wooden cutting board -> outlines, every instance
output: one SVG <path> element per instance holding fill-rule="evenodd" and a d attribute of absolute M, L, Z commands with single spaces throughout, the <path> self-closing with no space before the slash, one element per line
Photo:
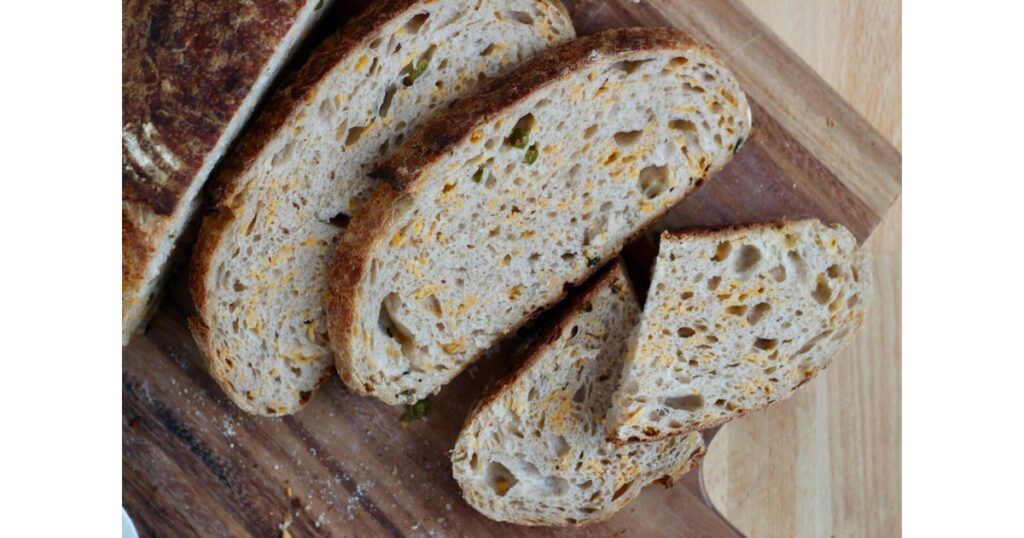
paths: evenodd
<path fill-rule="evenodd" d="M 669 490 L 653 485 L 624 510 L 603 524 L 565 531 L 528 528 L 490 522 L 463 502 L 451 474 L 447 456 L 470 405 L 488 383 L 506 373 L 516 362 L 496 356 L 469 369 L 435 398 L 428 420 L 400 427 L 401 410 L 349 394 L 337 379 L 330 380 L 299 415 L 278 419 L 251 417 L 235 409 L 198 365 L 197 352 L 183 321 L 192 304 L 179 274 L 148 330 L 123 351 L 123 503 L 143 536 L 278 536 L 285 525 L 293 536 L 551 536 L 732 536 L 737 534 L 705 500 L 699 469 Z M 900 155 L 816 75 L 735 0 L 643 0 L 582 0 L 568 3 L 580 35 L 616 26 L 675 26 L 714 46 L 742 83 L 754 108 L 754 132 L 732 163 L 665 218 L 648 235 L 626 249 L 635 277 L 642 279 L 659 230 L 698 225 L 715 225 L 810 216 L 844 224 L 863 241 L 900 191 Z"/>

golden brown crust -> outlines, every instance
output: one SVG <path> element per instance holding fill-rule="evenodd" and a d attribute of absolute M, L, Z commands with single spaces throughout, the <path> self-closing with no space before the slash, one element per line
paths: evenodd
<path fill-rule="evenodd" d="M 612 30 L 580 38 L 539 54 L 508 75 L 493 81 L 476 94 L 456 101 L 448 110 L 420 129 L 399 148 L 392 152 L 371 175 L 387 181 L 396 190 L 408 192 L 434 163 L 450 153 L 454 147 L 467 137 L 478 127 L 535 92 L 588 66 L 613 58 L 646 51 L 701 49 L 714 58 L 714 53 L 678 30 L 665 28 L 625 28 Z"/>
<path fill-rule="evenodd" d="M 368 269 L 376 250 L 399 213 L 397 203 L 402 197 L 413 196 L 417 183 L 430 179 L 429 169 L 447 155 L 473 131 L 536 91 L 576 72 L 588 65 L 637 52 L 661 50 L 700 50 L 712 58 L 717 58 L 714 52 L 677 30 L 664 28 L 626 28 L 607 31 L 574 40 L 539 54 L 506 76 L 494 80 L 483 90 L 455 101 L 448 109 L 415 133 L 391 153 L 371 175 L 385 181 L 364 205 L 357 211 L 337 248 L 328 292 L 327 319 L 330 343 L 336 357 L 337 369 L 343 380 L 353 391 L 365 395 L 374 393 L 374 386 L 356 377 L 348 361 L 348 341 L 355 326 L 358 286 Z M 550 302 L 509 329 L 511 333 L 565 297 L 564 291 Z M 622 245 L 631 241 L 672 208 L 667 206 L 626 238 Z M 705 169 L 702 177 L 696 179 L 684 197 L 701 185 L 721 167 Z M 566 284 L 574 286 L 586 281 L 596 270 L 590 269 Z M 460 365 L 460 372 L 479 358 L 483 351 Z M 617 256 L 622 246 L 609 254 Z"/>

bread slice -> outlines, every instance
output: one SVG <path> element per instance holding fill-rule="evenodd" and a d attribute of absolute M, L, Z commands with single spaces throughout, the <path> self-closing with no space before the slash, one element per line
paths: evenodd
<path fill-rule="evenodd" d="M 375 174 L 388 180 L 355 217 L 337 253 L 330 292 L 328 328 L 342 378 L 355 392 L 374 395 L 392 405 L 416 400 L 438 390 L 499 338 L 563 297 L 563 285 L 582 281 L 646 225 L 673 206 L 728 161 L 750 128 L 747 103 L 735 80 L 711 52 L 674 29 L 618 29 L 578 39 L 540 55 L 475 95 L 461 100 L 388 157 Z"/>
<path fill-rule="evenodd" d="M 334 364 L 327 342 L 324 301 L 331 257 L 345 221 L 377 184 L 367 174 L 380 155 L 449 101 L 541 50 L 575 36 L 570 19 L 560 3 L 550 0 L 392 0 L 379 2 L 322 45 L 286 88 L 274 96 L 223 168 L 225 186 L 214 212 L 204 222 L 194 257 L 190 287 L 200 315 L 190 325 L 214 377 L 239 406 L 250 412 L 277 416 L 298 410 Z"/>
<path fill-rule="evenodd" d="M 700 433 L 673 437 L 662 442 L 618 447 L 606 440 L 603 425 L 624 360 L 629 336 L 639 322 L 640 308 L 621 261 L 615 260 L 569 304 L 554 324 L 538 337 L 519 368 L 479 402 L 461 431 L 452 454 L 453 473 L 469 503 L 488 518 L 520 524 L 537 525 L 585 524 L 606 519 L 637 496 L 644 486 L 659 479 L 669 483 L 698 463 L 705 450 Z"/>
<path fill-rule="evenodd" d="M 211 0 L 203 3 L 203 9 L 186 9 L 174 0 L 124 0 L 122 15 L 122 122 L 122 342 L 126 345 L 156 307 L 173 249 L 194 213 L 200 188 L 250 115 L 265 90 L 301 40 L 333 2 L 313 0 L 291 0 L 274 3 L 272 9 L 242 10 L 235 0 Z"/>
<path fill-rule="evenodd" d="M 609 433 L 617 442 L 648 441 L 711 427 L 788 397 L 797 388 L 813 378 L 850 339 L 863 322 L 871 290 L 869 266 L 854 237 L 844 227 L 808 220 L 792 222 L 761 224 L 712 232 L 663 233 L 651 285 L 640 326 L 634 337 L 608 422 Z"/>

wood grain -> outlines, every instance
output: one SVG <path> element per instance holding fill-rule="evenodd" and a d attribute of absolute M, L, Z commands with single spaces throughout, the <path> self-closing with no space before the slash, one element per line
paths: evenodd
<path fill-rule="evenodd" d="M 866 324 L 851 349 L 838 358 L 831 368 L 794 398 L 774 408 L 727 425 L 716 438 L 705 464 L 706 486 L 717 507 L 743 532 L 756 536 L 897 536 L 900 531 L 900 429 L 901 209 L 898 201 L 866 244 L 874 256 L 875 302 Z M 863 2 L 770 0 L 743 0 L 746 4 L 790 45 L 898 148 L 900 141 L 899 1 L 893 0 L 867 0 Z M 857 51 L 857 62 L 849 62 L 849 51 Z"/>
<path fill-rule="evenodd" d="M 182 535 L 277 535 L 285 527 L 293 536 L 547 535 L 730 536 L 736 533 L 704 500 L 700 470 L 672 489 L 648 488 L 637 501 L 603 524 L 567 531 L 516 527 L 488 521 L 463 503 L 449 470 L 448 453 L 468 408 L 486 385 L 507 372 L 516 360 L 500 350 L 463 373 L 436 398 L 429 419 L 403 428 L 398 424 L 402 410 L 350 394 L 332 378 L 303 412 L 280 420 L 248 416 L 234 408 L 200 368 L 194 345 L 182 323 L 190 304 L 180 273 L 148 330 L 123 351 L 123 502 L 145 536 Z M 681 0 L 635 4 L 628 0 L 582 0 L 569 3 L 580 33 L 626 25 L 676 25 L 717 47 L 749 92 L 755 115 L 755 132 L 733 162 L 657 225 L 656 229 L 734 223 L 771 218 L 811 216 L 845 224 L 861 239 L 868 237 L 899 192 L 899 154 L 829 87 L 736 1 Z M 632 260 L 641 262 L 652 246 L 653 232 L 629 248 Z M 645 273 L 634 264 L 634 274 Z"/>

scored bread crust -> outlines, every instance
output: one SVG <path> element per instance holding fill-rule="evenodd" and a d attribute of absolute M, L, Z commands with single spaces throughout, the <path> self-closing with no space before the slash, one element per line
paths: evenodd
<path fill-rule="evenodd" d="M 594 300 L 609 287 L 615 285 L 622 286 L 621 297 L 635 308 L 638 308 L 636 295 L 621 258 L 616 258 L 602 269 L 563 305 L 553 321 L 523 352 L 523 358 L 516 369 L 487 390 L 472 407 L 459 434 L 452 456 L 453 471 L 468 502 L 489 518 L 518 524 L 554 526 L 588 525 L 607 520 L 639 494 L 643 486 L 622 488 L 621 497 L 597 501 L 584 512 L 571 517 L 566 513 L 554 520 L 549 514 L 531 513 L 526 508 L 513 509 L 508 507 L 503 514 L 485 502 L 486 493 L 468 490 L 474 486 L 466 475 L 465 465 L 461 465 L 476 445 L 472 439 L 474 426 L 492 406 L 502 405 L 510 394 L 537 368 L 542 367 L 547 353 L 555 352 L 551 348 L 582 315 L 583 309 L 588 305 L 597 311 L 601 306 L 593 306 Z M 660 483 L 667 487 L 698 465 L 706 453 L 703 437 L 697 433 L 685 438 L 681 436 L 665 441 L 661 446 L 649 445 L 641 450 L 652 453 L 656 447 L 660 449 L 655 461 L 662 469 L 644 480 L 648 483 Z M 562 472 L 560 478 L 583 474 L 592 481 L 615 480 L 622 477 L 609 477 L 591 470 L 588 466 L 584 471 Z M 607 457 L 614 462 L 620 455 L 612 451 Z M 674 449 L 682 449 L 679 455 L 664 454 Z M 590 417 L 571 414 L 575 418 L 586 420 Z M 572 513 L 573 506 L 563 506 L 568 512 Z M 600 429 L 603 420 L 598 420 L 596 427 Z M 641 452 L 640 458 L 652 455 Z M 645 474 L 641 472 L 633 480 Z"/>
<path fill-rule="evenodd" d="M 296 388 L 294 397 L 276 399 L 272 402 L 251 401 L 244 391 L 231 384 L 232 363 L 246 360 L 243 356 L 217 349 L 214 332 L 205 320 L 210 310 L 218 306 L 211 303 L 215 290 L 211 284 L 216 264 L 227 254 L 224 250 L 233 239 L 242 213 L 255 202 L 249 202 L 247 191 L 253 183 L 253 171 L 266 157 L 268 146 L 280 139 L 291 136 L 287 131 L 293 123 L 292 119 L 313 101 L 327 78 L 333 75 L 340 64 L 348 62 L 370 47 L 369 43 L 382 35 L 384 29 L 421 9 L 439 8 L 435 0 L 387 0 L 374 4 L 319 46 L 304 65 L 287 79 L 280 89 L 268 98 L 263 109 L 222 165 L 216 178 L 215 204 L 203 221 L 191 263 L 189 283 L 194 302 L 200 315 L 189 320 L 189 326 L 203 354 L 209 372 L 235 403 L 248 412 L 272 416 L 293 413 L 305 405 L 313 391 L 335 369 L 332 362 L 325 363 L 316 385 Z M 528 47 L 540 46 L 547 39 L 564 39 L 559 32 L 572 36 L 574 32 L 567 11 L 558 0 L 535 0 L 538 5 L 556 10 L 546 35 L 542 36 L 531 30 L 535 37 Z M 488 0 L 484 7 L 494 3 Z"/>
<path fill-rule="evenodd" d="M 846 308 L 846 292 L 859 298 L 859 304 L 851 310 L 847 318 L 836 322 L 828 330 L 829 335 L 842 333 L 839 344 L 830 347 L 831 353 L 815 359 L 805 368 L 794 370 L 799 379 L 790 383 L 770 379 L 770 396 L 752 406 L 739 406 L 714 416 L 701 417 L 685 427 L 664 428 L 649 420 L 651 431 L 640 433 L 635 430 L 640 426 L 630 427 L 630 434 L 625 433 L 627 426 L 636 422 L 628 417 L 639 417 L 630 406 L 633 400 L 626 395 L 626 385 L 633 381 L 639 382 L 638 376 L 631 376 L 630 371 L 635 362 L 650 361 L 650 356 L 641 357 L 639 347 L 644 334 L 657 338 L 646 325 L 653 322 L 653 316 L 667 319 L 670 315 L 666 312 L 652 313 L 660 304 L 649 295 L 640 327 L 634 334 L 630 344 L 630 357 L 613 400 L 613 407 L 606 424 L 608 440 L 620 446 L 638 442 L 656 442 L 678 435 L 713 428 L 757 410 L 763 409 L 786 399 L 828 366 L 835 355 L 849 344 L 853 336 L 862 325 L 872 297 L 872 277 L 867 253 L 857 246 L 856 239 L 839 224 L 823 224 L 814 218 L 800 221 L 773 221 L 711 229 L 695 229 L 662 232 L 662 249 L 671 242 L 690 241 L 712 241 L 735 242 L 738 234 L 749 237 L 762 233 L 783 234 L 805 228 L 816 232 L 834 233 L 840 248 L 849 248 L 842 258 L 828 260 L 851 265 L 857 272 L 857 277 L 829 297 L 829 301 L 843 299 L 842 308 Z M 659 395 L 645 393 L 641 386 L 642 396 L 647 403 L 642 412 L 659 399 Z M 662 276 L 664 285 L 690 285 L 688 281 Z M 742 329 L 746 336 L 755 336 L 761 334 L 748 322 Z M 793 357 L 783 357 L 776 366 L 781 374 Z M 656 263 L 670 264 L 660 252 Z M 758 381 L 753 379 L 745 379 L 735 385 Z M 662 419 L 680 419 L 671 413 Z M 652 281 L 652 294 L 658 283 L 654 277 Z M 671 338 L 677 338 L 674 328 L 670 327 Z M 702 393 L 700 399 L 705 400 L 711 396 Z M 729 405 L 733 404 L 732 397 L 727 397 Z M 726 253 L 724 262 L 732 258 Z M 736 361 L 746 360 L 736 355 Z M 839 278 L 853 278 L 844 274 Z M 690 373 L 684 368 L 678 372 Z M 705 285 L 701 280 L 696 286 Z"/>
<path fill-rule="evenodd" d="M 166 0 L 129 0 L 124 3 L 122 22 L 123 68 L 122 195 L 122 345 L 126 345 L 154 309 L 168 271 L 197 204 L 199 190 L 269 84 L 304 35 L 330 6 L 330 1 L 318 7 L 315 0 L 255 0 L 250 12 L 239 12 L 236 2 L 216 0 L 201 10 Z M 196 53 L 182 55 L 176 52 L 183 48 Z"/>
<path fill-rule="evenodd" d="M 666 28 L 623 28 L 583 37 L 540 54 L 508 75 L 491 83 L 475 95 L 458 100 L 442 115 L 422 127 L 399 147 L 392 151 L 373 172 L 374 176 L 385 181 L 353 219 L 337 250 L 328 297 L 328 330 L 339 374 L 349 387 L 357 393 L 373 395 L 390 404 L 410 403 L 394 394 L 378 391 L 376 385 L 359 377 L 355 363 L 361 359 L 351 354 L 351 336 L 357 320 L 360 299 L 359 284 L 366 276 L 371 262 L 389 239 L 386 233 L 403 213 L 403 208 L 430 181 L 432 168 L 467 140 L 479 128 L 545 87 L 567 78 L 587 67 L 645 52 L 668 51 L 690 52 L 705 57 L 710 64 L 719 62 L 718 54 L 678 30 Z M 709 163 L 680 198 L 685 197 L 726 164 L 726 162 Z M 670 210 L 670 206 L 657 208 L 644 224 L 630 232 L 621 243 L 627 243 L 642 233 L 646 227 Z M 743 112 L 745 123 L 740 123 L 740 141 L 750 133 L 750 111 L 744 95 L 740 92 L 737 108 Z M 565 297 L 565 291 L 527 315 L 505 333 L 510 333 Z M 567 282 L 566 286 L 578 285 L 591 276 L 597 268 L 589 268 Z M 473 363 L 484 351 L 480 350 L 473 357 L 450 369 L 453 376 Z M 359 218 L 360 214 L 373 215 L 373 218 Z M 415 397 L 426 396 L 418 391 Z"/>

